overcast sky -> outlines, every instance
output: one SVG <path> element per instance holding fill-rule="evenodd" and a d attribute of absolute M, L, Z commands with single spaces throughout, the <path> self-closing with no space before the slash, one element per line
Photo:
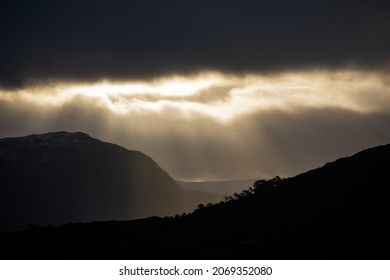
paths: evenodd
<path fill-rule="evenodd" d="M 170 1 L 153 0 L 131 1 L 9 1 L 1 6 L 0 29 L 0 137 L 16 136 L 60 130 L 83 131 L 94 137 L 147 153 L 175 178 L 185 180 L 218 180 L 268 177 L 277 175 L 290 176 L 369 147 L 390 142 L 390 5 L 388 1 Z"/>

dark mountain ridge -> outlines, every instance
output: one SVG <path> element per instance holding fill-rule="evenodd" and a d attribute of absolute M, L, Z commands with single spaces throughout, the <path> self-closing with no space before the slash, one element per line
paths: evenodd
<path fill-rule="evenodd" d="M 130 221 L 77 224 L 70 224 L 57 227 L 32 227 L 28 230 L 17 233 L 0 235 L 1 257 L 5 258 L 126 259 L 390 259 L 390 243 L 387 222 L 390 212 L 389 196 L 390 168 L 390 144 L 365 150 L 350 157 L 340 159 L 321 167 L 291 178 L 283 179 L 276 177 L 270 180 L 259 180 L 253 183 L 253 187 L 223 202 L 212 205 L 201 205 L 191 214 L 173 218 L 153 218 Z"/>
<path fill-rule="evenodd" d="M 63 146 L 70 145 L 75 145 L 97 143 L 102 143 L 102 141 L 93 138 L 86 134 L 81 132 L 77 132 L 71 133 L 64 131 L 60 131 L 58 132 L 51 132 L 43 134 L 34 134 L 22 137 L 16 137 L 4 138 L 0 139 L 0 143 L 15 146 L 26 146 L 24 147 L 33 146 L 54 146 L 63 145 Z"/>
<path fill-rule="evenodd" d="M 138 151 L 131 151 L 116 145 L 100 141 L 80 132 L 73 133 L 65 132 L 54 132 L 45 134 L 14 138 L 8 138 L 0 139 L 0 172 L 1 176 L 0 199 L 0 230 L 23 229 L 27 224 L 46 225 L 57 225 L 70 222 L 80 222 L 110 220 L 125 220 L 153 216 L 162 216 L 179 214 L 191 211 L 200 203 L 214 202 L 220 200 L 220 196 L 198 192 L 185 191 L 163 170 L 149 157 Z"/>

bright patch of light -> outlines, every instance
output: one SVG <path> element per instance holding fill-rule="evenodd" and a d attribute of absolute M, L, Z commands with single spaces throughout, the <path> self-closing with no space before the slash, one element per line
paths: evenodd
<path fill-rule="evenodd" d="M 321 108 L 332 107 L 365 112 L 390 109 L 390 90 L 385 77 L 375 73 L 351 71 L 328 72 L 324 71 L 316 72 L 294 72 L 265 75 L 229 76 L 222 73 L 203 73 L 193 76 L 179 76 L 167 77 L 155 80 L 119 82 L 105 81 L 87 84 L 55 83 L 12 91 L 0 91 L 0 100 L 11 102 L 23 101 L 38 104 L 44 106 L 61 106 L 80 98 L 87 100 L 89 105 L 106 108 L 116 114 L 149 113 L 163 113 L 167 110 L 175 112 L 181 117 L 209 116 L 220 121 L 228 121 L 241 115 L 261 110 L 277 109 L 287 111 L 298 110 L 303 107 Z"/>
<path fill-rule="evenodd" d="M 177 77 L 162 79 L 156 81 L 142 82 L 118 83 L 111 83 L 107 81 L 90 85 L 73 86 L 67 90 L 69 94 L 79 94 L 96 97 L 107 96 L 134 96 L 157 95 L 164 97 L 170 96 L 183 97 L 190 96 L 195 92 L 211 87 L 223 82 L 224 80 L 223 75 L 211 74 L 199 76 L 193 78 Z"/>

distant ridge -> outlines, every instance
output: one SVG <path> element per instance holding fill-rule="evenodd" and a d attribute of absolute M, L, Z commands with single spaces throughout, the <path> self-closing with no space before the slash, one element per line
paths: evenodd
<path fill-rule="evenodd" d="M 93 138 L 86 134 L 82 132 L 72 132 L 72 133 L 64 131 L 57 132 L 51 132 L 43 134 L 32 134 L 24 137 L 4 138 L 0 139 L 0 143 L 6 143 L 14 145 L 36 146 L 37 145 L 72 145 L 92 143 L 101 142 L 98 140 Z"/>
<path fill-rule="evenodd" d="M 95 139 L 82 132 L 71 132 L 60 131 L 21 137 L 0 139 L 0 175 L 1 179 L 0 194 L 0 230 L 11 229 L 23 229 L 27 224 L 46 225 L 57 225 L 70 222 L 82 222 L 100 220 L 116 220 L 140 218 L 144 217 L 173 215 L 191 211 L 200 203 L 207 203 L 221 200 L 221 196 L 196 192 L 185 191 L 163 170 L 149 157 L 138 151 L 130 151 L 122 147 Z"/>
<path fill-rule="evenodd" d="M 193 182 L 177 180 L 176 179 L 177 183 L 187 190 L 195 190 L 204 192 L 217 193 L 221 195 L 232 195 L 236 192 L 240 192 L 251 187 L 253 183 L 256 179 L 246 179 L 244 180 L 239 180 L 217 181 Z"/>

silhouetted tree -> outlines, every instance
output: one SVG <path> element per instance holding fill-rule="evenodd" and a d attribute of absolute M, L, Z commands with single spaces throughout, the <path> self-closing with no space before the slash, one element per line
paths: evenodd
<path fill-rule="evenodd" d="M 275 187 L 276 187 L 281 183 L 282 179 L 280 176 L 277 176 L 269 180 L 265 180 L 263 179 L 255 181 L 253 185 L 254 191 L 254 193 L 263 193 L 268 191 Z"/>
<path fill-rule="evenodd" d="M 197 208 L 197 210 L 202 210 L 206 207 L 202 204 L 199 204 Z"/>

